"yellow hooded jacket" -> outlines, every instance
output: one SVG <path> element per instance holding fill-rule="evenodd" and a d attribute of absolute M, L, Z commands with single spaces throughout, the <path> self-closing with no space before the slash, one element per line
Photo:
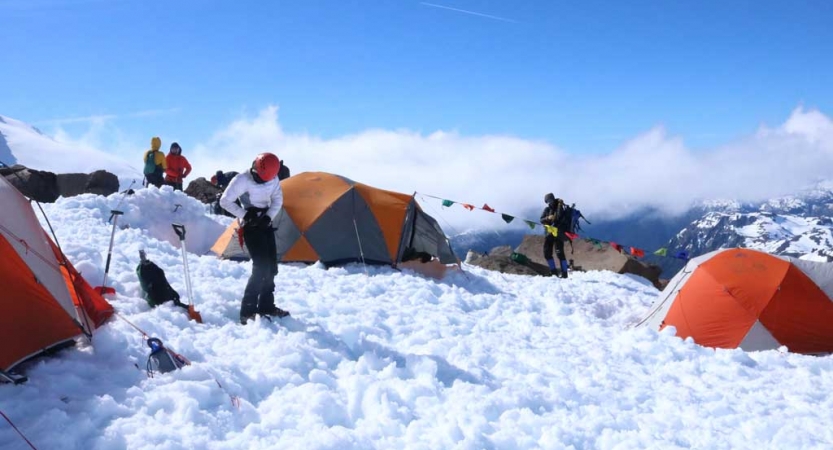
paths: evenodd
<path fill-rule="evenodd" d="M 153 137 L 151 141 L 151 149 L 146 151 L 143 157 L 143 162 L 146 162 L 151 152 L 156 152 L 154 155 L 154 161 L 157 166 L 161 166 L 163 170 L 167 169 L 166 157 L 163 152 L 159 151 L 161 146 L 161 139 L 158 137 Z"/>

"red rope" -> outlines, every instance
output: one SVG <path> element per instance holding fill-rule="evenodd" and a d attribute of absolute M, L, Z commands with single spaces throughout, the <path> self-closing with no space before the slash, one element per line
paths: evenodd
<path fill-rule="evenodd" d="M 149 335 L 140 328 L 125 318 L 117 312 L 114 312 L 114 315 L 123 320 L 128 324 L 139 332 L 144 336 L 142 337 L 148 337 Z"/>
<path fill-rule="evenodd" d="M 36 448 L 26 437 L 15 425 L 6 415 L 6 414 L 1 411 L 0 410 L 0 415 L 2 415 L 5 419 L 12 427 L 21 437 L 33 450 L 37 450 Z"/>

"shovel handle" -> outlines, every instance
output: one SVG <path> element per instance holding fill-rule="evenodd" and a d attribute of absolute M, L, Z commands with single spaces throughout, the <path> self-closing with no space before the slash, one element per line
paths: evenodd
<path fill-rule="evenodd" d="M 181 241 L 185 241 L 185 235 L 186 231 L 184 225 L 178 224 L 172 224 L 172 226 L 175 232 Z"/>

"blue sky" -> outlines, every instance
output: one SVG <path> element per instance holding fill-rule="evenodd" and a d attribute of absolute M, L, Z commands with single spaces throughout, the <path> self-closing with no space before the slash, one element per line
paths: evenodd
<path fill-rule="evenodd" d="M 127 0 L 0 0 L 0 25 L 2 29 L 0 113 L 49 129 L 55 119 L 104 116 L 141 149 L 150 135 L 163 135 L 185 143 L 204 140 L 228 122 L 277 104 L 283 129 L 330 138 L 377 128 L 418 131 L 456 130 L 465 135 L 503 134 L 548 142 L 572 153 L 604 153 L 658 124 L 683 137 L 692 148 L 716 145 L 753 132 L 762 123 L 781 124 L 798 105 L 833 112 L 833 26 L 833 3 L 826 1 L 673 1 L 596 2 L 435 0 L 431 1 L 306 1 L 194 0 L 147 2 Z M 88 122 L 60 123 L 67 130 L 81 132 Z"/>

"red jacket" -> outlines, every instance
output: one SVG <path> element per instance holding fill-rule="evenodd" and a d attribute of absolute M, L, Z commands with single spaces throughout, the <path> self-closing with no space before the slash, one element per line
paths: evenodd
<path fill-rule="evenodd" d="M 166 157 L 166 162 L 167 166 L 166 171 L 166 181 L 178 183 L 182 182 L 184 178 L 188 176 L 192 169 L 190 164 L 184 156 L 180 155 L 176 155 L 169 153 Z"/>

